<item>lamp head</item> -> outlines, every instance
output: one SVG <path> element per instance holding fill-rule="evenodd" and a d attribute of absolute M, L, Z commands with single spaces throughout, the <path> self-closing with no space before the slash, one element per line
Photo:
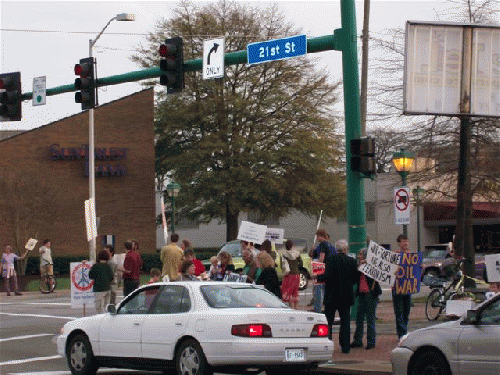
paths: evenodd
<path fill-rule="evenodd" d="M 394 153 L 392 160 L 393 163 L 398 173 L 405 172 L 409 172 L 411 169 L 413 165 L 415 159 L 414 154 L 410 152 L 403 149 L 400 150 L 402 151 Z"/>
<path fill-rule="evenodd" d="M 117 14 L 115 18 L 116 21 L 135 21 L 135 16 L 134 14 L 122 13 L 121 14 Z"/>

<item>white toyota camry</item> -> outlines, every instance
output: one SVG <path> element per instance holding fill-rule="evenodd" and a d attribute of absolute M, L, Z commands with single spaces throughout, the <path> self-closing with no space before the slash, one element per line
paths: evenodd
<path fill-rule="evenodd" d="M 448 322 L 417 330 L 410 333 L 402 338 L 397 348 L 392 351 L 391 357 L 393 374 L 398 375 L 424 375 L 428 374 L 437 375 L 500 375 L 500 295 L 497 296 L 481 304 L 477 309 L 468 311 L 467 316 L 455 321 Z"/>
<path fill-rule="evenodd" d="M 179 375 L 196 375 L 211 374 L 215 371 L 248 371 L 265 370 L 269 373 L 298 372 L 315 367 L 320 363 L 330 360 L 333 352 L 333 342 L 328 339 L 328 327 L 325 315 L 312 312 L 291 309 L 272 294 L 261 287 L 242 283 L 220 282 L 177 282 L 173 283 L 159 283 L 143 286 L 125 298 L 117 307 L 108 304 L 108 313 L 77 319 L 65 324 L 56 340 L 59 354 L 66 357 L 72 374 L 95 374 L 99 367 L 106 367 L 157 370 L 166 372 L 174 368 Z"/>

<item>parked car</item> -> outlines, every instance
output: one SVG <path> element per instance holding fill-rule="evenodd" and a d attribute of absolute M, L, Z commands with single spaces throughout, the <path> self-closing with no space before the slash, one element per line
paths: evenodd
<path fill-rule="evenodd" d="M 492 375 L 500 373 L 500 350 L 498 350 L 498 340 L 500 336 L 500 293 L 480 305 L 474 310 L 467 311 L 467 316 L 460 319 L 416 330 L 404 336 L 391 354 L 392 370 L 393 375 L 412 375 L 423 374 L 446 375 Z"/>
<path fill-rule="evenodd" d="M 307 370 L 331 359 L 334 344 L 328 337 L 328 326 L 324 314 L 291 309 L 271 293 L 259 286 L 243 283 L 209 282 L 162 282 L 143 286 L 126 297 L 118 306 L 108 305 L 108 313 L 76 319 L 66 323 L 57 339 L 57 350 L 60 355 L 67 358 L 67 363 L 73 375 L 94 374 L 99 367 L 110 367 L 169 372 L 174 365 L 177 374 L 205 375 L 219 372 L 267 370 L 277 374 L 292 370 Z"/>
<path fill-rule="evenodd" d="M 302 262 L 302 266 L 300 269 L 300 279 L 299 290 L 306 290 L 308 283 L 312 276 L 312 270 L 311 259 L 308 253 L 307 242 L 305 239 L 291 239 L 293 242 L 295 247 L 299 249 L 301 253 Z M 242 258 L 242 249 L 240 240 L 233 240 L 235 241 L 225 242 L 218 253 L 226 252 L 231 255 L 236 269 L 244 267 L 244 262 Z M 277 257 L 276 262 L 276 269 L 280 282 L 283 277 L 281 265 L 282 265 L 282 261 L 281 257 Z M 284 243 L 282 244 L 274 245 L 274 250 L 278 252 L 284 249 Z M 205 262 L 206 267 L 209 267 L 209 262 Z"/>
<path fill-rule="evenodd" d="M 421 276 L 423 281 L 425 276 L 429 276 L 434 279 L 437 278 L 448 279 L 452 276 L 453 266 L 456 264 L 457 260 L 449 255 L 452 246 L 450 242 L 449 244 L 439 244 L 426 246 L 423 255 L 421 270 Z M 484 258 L 484 254 L 479 254 L 475 254 L 475 277 L 481 279 L 487 280 Z"/>

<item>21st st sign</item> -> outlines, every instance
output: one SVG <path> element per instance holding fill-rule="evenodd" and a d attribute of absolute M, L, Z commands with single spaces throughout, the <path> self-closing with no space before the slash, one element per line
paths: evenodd
<path fill-rule="evenodd" d="M 294 57 L 307 54 L 307 42 L 306 35 L 300 35 L 291 37 L 260 42 L 249 44 L 247 47 L 247 58 L 248 64 L 257 64 L 266 62 Z"/>

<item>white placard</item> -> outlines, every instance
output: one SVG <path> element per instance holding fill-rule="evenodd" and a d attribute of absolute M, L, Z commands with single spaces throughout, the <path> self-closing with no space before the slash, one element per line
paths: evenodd
<path fill-rule="evenodd" d="M 386 249 L 379 245 L 373 241 L 370 241 L 367 252 L 367 258 L 365 263 L 359 267 L 359 270 L 366 275 L 383 285 L 392 287 L 396 279 L 396 273 L 399 267 L 400 261 L 400 254 Z"/>
<path fill-rule="evenodd" d="M 203 79 L 220 78 L 224 77 L 224 67 L 225 45 L 225 41 L 224 37 L 219 39 L 215 39 L 204 41 L 203 50 Z"/>
<path fill-rule="evenodd" d="M 263 225 L 256 224 L 248 221 L 242 221 L 239 230 L 237 239 L 239 240 L 256 243 L 257 244 L 262 244 L 266 238 L 266 234 L 267 226 Z"/>
<path fill-rule="evenodd" d="M 25 247 L 26 250 L 32 251 L 36 245 L 36 244 L 38 241 L 36 239 L 30 238 L 26 244 Z"/>
<path fill-rule="evenodd" d="M 397 225 L 410 225 L 410 216 L 411 212 L 410 207 L 410 189 L 406 186 L 394 188 L 394 201 L 395 223 Z"/>
<path fill-rule="evenodd" d="M 95 203 L 93 199 L 88 199 L 90 200 L 85 200 L 85 218 L 86 222 L 87 240 L 90 241 L 94 238 L 97 237 L 97 227 L 95 211 Z"/>
<path fill-rule="evenodd" d="M 488 282 L 500 282 L 500 254 L 493 254 L 491 255 L 485 255 L 485 263 L 487 275 Z"/>
<path fill-rule="evenodd" d="M 284 240 L 284 229 L 278 228 L 267 228 L 265 238 L 276 244 L 283 244 Z"/>
<path fill-rule="evenodd" d="M 45 105 L 46 103 L 46 77 L 44 76 L 42 77 L 37 77 L 33 78 L 32 106 Z"/>
<path fill-rule="evenodd" d="M 71 298 L 71 307 L 76 308 L 85 305 L 94 306 L 95 299 L 94 296 L 93 287 L 94 281 L 89 276 L 89 272 L 94 262 L 72 262 L 70 265 Z"/>

